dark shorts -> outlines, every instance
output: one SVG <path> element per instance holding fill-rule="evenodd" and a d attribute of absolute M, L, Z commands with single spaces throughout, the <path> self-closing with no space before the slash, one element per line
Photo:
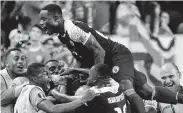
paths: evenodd
<path fill-rule="evenodd" d="M 134 64 L 132 55 L 128 48 L 127 48 L 124 46 L 120 44 L 115 44 L 115 46 L 113 46 L 113 48 L 111 52 L 113 54 L 110 56 L 106 57 L 105 62 L 107 64 L 112 68 L 113 75 L 112 76 L 117 82 L 121 82 L 119 81 L 127 79 L 133 82 L 135 87 L 140 87 L 146 83 L 147 81 L 146 76 L 142 73 L 138 71 L 134 68 Z"/>

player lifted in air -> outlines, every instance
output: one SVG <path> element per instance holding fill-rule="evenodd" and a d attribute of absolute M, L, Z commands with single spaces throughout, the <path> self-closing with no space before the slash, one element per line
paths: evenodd
<path fill-rule="evenodd" d="M 138 113 L 144 113 L 145 109 L 141 97 L 145 99 L 154 99 L 160 102 L 171 103 L 183 103 L 183 95 L 176 93 L 166 88 L 162 87 L 150 87 L 147 83 L 146 77 L 143 73 L 139 72 L 135 69 L 131 52 L 124 45 L 111 41 L 108 37 L 97 31 L 93 29 L 86 24 L 81 22 L 66 20 L 63 19 L 62 12 L 61 8 L 57 5 L 53 4 L 49 4 L 42 9 L 40 13 L 40 25 L 45 29 L 47 33 L 51 35 L 51 34 L 58 33 L 59 35 L 58 37 L 63 44 L 65 44 L 75 57 L 81 63 L 81 67 L 87 68 L 91 68 L 92 65 L 100 63 L 104 63 L 108 65 L 111 69 L 113 73 L 112 76 L 120 85 L 122 90 L 133 107 L 132 108 Z"/>

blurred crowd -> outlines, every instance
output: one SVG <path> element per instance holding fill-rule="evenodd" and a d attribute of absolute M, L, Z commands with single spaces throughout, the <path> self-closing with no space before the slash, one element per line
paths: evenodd
<path fill-rule="evenodd" d="M 142 22 L 146 28 L 150 35 L 152 35 L 151 39 L 155 41 L 161 49 L 165 51 L 169 51 L 174 45 L 174 41 L 175 39 L 174 34 L 179 34 L 183 33 L 183 13 L 181 9 L 181 2 L 177 2 L 165 1 L 161 2 L 141 1 L 86 1 L 88 2 L 82 1 L 26 1 L 1 1 L 1 12 L 2 16 L 1 21 L 1 56 L 2 62 L 4 58 L 4 54 L 8 49 L 17 47 L 23 49 L 29 57 L 29 65 L 33 62 L 39 62 L 44 63 L 50 59 L 63 60 L 70 66 L 75 67 L 77 61 L 73 58 L 71 54 L 63 44 L 58 40 L 56 35 L 49 36 L 45 34 L 43 29 L 38 25 L 39 13 L 40 9 L 46 5 L 52 3 L 57 4 L 62 7 L 64 19 L 69 19 L 81 21 L 88 23 L 88 25 L 101 32 L 108 35 L 116 35 L 122 37 L 130 37 L 132 33 L 132 29 L 131 25 L 136 22 L 134 17 L 138 17 Z M 164 48 L 157 36 L 173 37 L 171 42 L 168 48 Z M 1 68 L 5 67 L 4 66 L 3 61 L 1 64 Z"/>

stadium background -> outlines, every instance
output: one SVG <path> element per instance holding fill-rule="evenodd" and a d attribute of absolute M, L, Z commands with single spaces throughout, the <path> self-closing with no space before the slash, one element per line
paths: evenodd
<path fill-rule="evenodd" d="M 19 15 L 24 16 L 28 16 L 31 20 L 30 25 L 29 23 L 28 30 L 32 26 L 38 22 L 38 15 L 41 8 L 46 5 L 50 3 L 54 3 L 60 5 L 63 11 L 63 17 L 66 19 L 78 20 L 83 21 L 87 23 L 95 29 L 103 33 L 108 36 L 113 40 L 125 45 L 130 49 L 134 57 L 135 67 L 142 72 L 147 73 L 147 71 L 145 68 L 145 60 L 147 61 L 151 59 L 147 53 L 150 53 L 154 61 L 151 67 L 150 72 L 153 77 L 159 79 L 159 69 L 164 62 L 172 61 L 177 64 L 181 72 L 183 72 L 183 55 L 182 50 L 183 46 L 182 41 L 183 43 L 183 36 L 181 32 L 182 31 L 178 32 L 174 26 L 169 25 L 173 33 L 174 34 L 170 36 L 166 35 L 158 35 L 159 44 L 157 40 L 149 39 L 146 40 L 153 46 L 151 47 L 145 43 L 141 41 L 135 26 L 120 26 L 117 21 L 116 17 L 120 15 L 127 20 L 131 18 L 127 15 L 131 13 L 128 9 L 129 3 L 133 10 L 141 19 L 144 23 L 146 17 L 153 9 L 149 9 L 148 5 L 152 1 L 139 1 L 137 2 L 133 1 L 129 2 L 109 1 L 66 1 L 68 2 L 62 1 L 7 1 L 1 1 L 1 58 L 3 58 L 3 54 L 7 49 L 10 45 L 9 35 L 10 31 L 16 28 L 17 22 L 17 18 Z M 157 3 L 161 6 L 161 9 L 169 12 L 170 16 L 170 24 L 176 25 L 172 21 L 180 21 L 180 23 L 183 23 L 183 10 L 180 9 L 183 5 L 182 1 L 173 2 L 175 1 L 162 1 Z M 152 84 L 151 77 L 147 76 L 150 84 Z M 180 83 L 183 85 L 183 76 Z"/>

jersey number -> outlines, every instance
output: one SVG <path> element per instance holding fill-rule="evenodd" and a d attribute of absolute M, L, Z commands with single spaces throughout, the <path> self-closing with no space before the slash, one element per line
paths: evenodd
<path fill-rule="evenodd" d="M 120 107 L 117 107 L 113 109 L 118 113 L 122 113 L 122 111 Z"/>

